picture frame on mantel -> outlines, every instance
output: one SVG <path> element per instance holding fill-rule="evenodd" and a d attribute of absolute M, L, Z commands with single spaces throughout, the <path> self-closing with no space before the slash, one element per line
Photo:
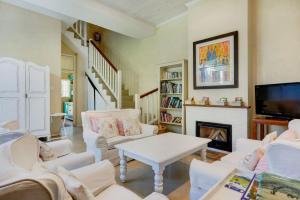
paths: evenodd
<path fill-rule="evenodd" d="M 211 89 L 234 88 L 238 88 L 238 31 L 232 32 L 205 39 L 193 42 L 193 73 L 194 89 Z"/>

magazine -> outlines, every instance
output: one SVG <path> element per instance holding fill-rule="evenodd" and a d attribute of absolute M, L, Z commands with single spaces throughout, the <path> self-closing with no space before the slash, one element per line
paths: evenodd
<path fill-rule="evenodd" d="M 258 182 L 257 177 L 258 176 L 254 175 L 249 185 L 243 195 L 241 199 L 242 200 L 256 200 L 258 186 Z"/>
<path fill-rule="evenodd" d="M 240 193 L 244 193 L 246 190 L 250 182 L 253 175 L 248 173 L 249 174 L 243 173 L 236 173 L 229 181 L 229 182 L 225 184 L 225 187 L 238 192 Z"/>

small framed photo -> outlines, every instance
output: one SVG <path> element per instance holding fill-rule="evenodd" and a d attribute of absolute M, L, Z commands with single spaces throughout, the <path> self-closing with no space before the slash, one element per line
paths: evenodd
<path fill-rule="evenodd" d="M 233 32 L 217 36 L 202 40 L 197 41 L 193 43 L 193 67 L 194 89 L 207 89 L 230 88 L 238 88 L 238 31 Z"/>

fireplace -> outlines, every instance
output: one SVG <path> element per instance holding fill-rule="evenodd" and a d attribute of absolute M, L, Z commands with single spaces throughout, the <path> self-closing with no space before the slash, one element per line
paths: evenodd
<path fill-rule="evenodd" d="M 209 144 L 208 142 L 208 147 L 231 152 L 232 150 L 232 125 L 226 124 L 215 123 L 199 121 L 196 121 L 196 135 L 197 137 L 208 138 L 212 140 Z"/>

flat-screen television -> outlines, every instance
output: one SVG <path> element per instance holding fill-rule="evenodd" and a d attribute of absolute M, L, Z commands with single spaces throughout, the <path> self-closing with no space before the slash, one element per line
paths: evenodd
<path fill-rule="evenodd" d="M 256 85 L 255 88 L 256 110 L 256 114 L 263 115 L 267 115 L 275 117 L 292 119 L 293 118 L 300 118 L 300 81 L 295 83 L 284 83 L 278 84 L 260 85 Z"/>

